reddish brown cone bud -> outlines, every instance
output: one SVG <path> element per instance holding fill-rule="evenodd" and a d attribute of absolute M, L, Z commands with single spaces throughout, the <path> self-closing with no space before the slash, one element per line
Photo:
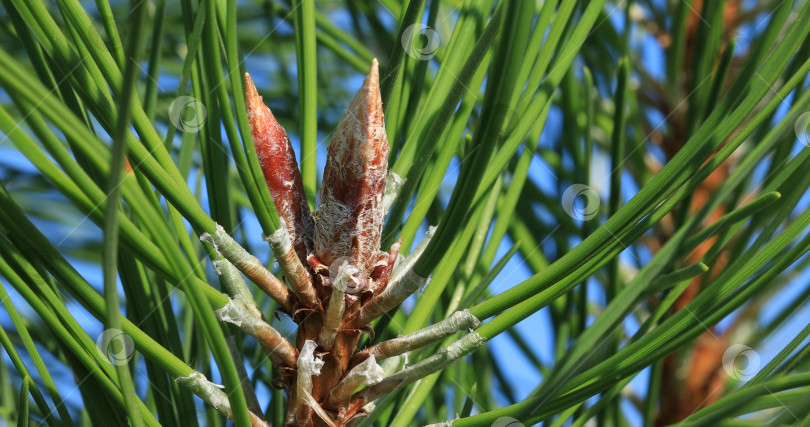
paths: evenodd
<path fill-rule="evenodd" d="M 368 277 L 377 261 L 384 218 L 383 198 L 387 173 L 387 158 L 389 147 L 386 136 L 379 84 L 378 64 L 375 58 L 370 72 L 346 112 L 335 132 L 329 148 L 315 221 L 314 253 L 321 262 L 328 266 L 341 257 L 348 257 L 351 264 L 359 268 L 363 277 Z"/>
<path fill-rule="evenodd" d="M 257 153 L 265 179 L 279 215 L 285 222 L 295 251 L 301 260 L 305 260 L 311 246 L 313 231 L 313 224 L 310 211 L 306 199 L 301 176 L 292 146 L 285 131 L 275 118 L 270 110 L 263 102 L 250 77 L 246 72 L 246 96 L 248 108 L 248 116 Z"/>

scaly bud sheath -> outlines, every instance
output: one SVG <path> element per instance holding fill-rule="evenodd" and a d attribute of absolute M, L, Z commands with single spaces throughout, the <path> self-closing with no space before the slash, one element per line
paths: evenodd
<path fill-rule="evenodd" d="M 401 303 L 417 290 L 426 285 L 427 279 L 420 276 L 413 271 L 413 266 L 421 256 L 435 232 L 436 227 L 429 227 L 426 236 L 413 252 L 406 257 L 400 257 L 394 264 L 386 286 L 376 293 L 372 299 L 362 306 L 357 314 L 359 325 L 364 326 L 381 316 Z"/>
<path fill-rule="evenodd" d="M 354 367 L 344 377 L 332 390 L 329 396 L 328 403 L 333 407 L 339 407 L 347 402 L 351 396 L 353 392 L 363 385 L 373 385 L 379 383 L 384 377 L 385 373 L 382 367 L 377 364 L 374 356 L 370 355 L 365 360 Z"/>
<path fill-rule="evenodd" d="M 474 331 L 440 351 L 435 354 L 384 379 L 380 382 L 364 389 L 356 394 L 353 399 L 357 399 L 360 405 L 373 401 L 382 396 L 440 370 L 470 353 L 487 341 L 487 340 Z"/>
<path fill-rule="evenodd" d="M 233 324 L 256 339 L 262 346 L 274 365 L 278 367 L 295 367 L 298 356 L 297 351 L 287 339 L 261 318 L 259 313 L 247 303 L 238 299 L 231 299 L 227 305 L 215 311 L 217 316 L 221 321 Z"/>
<path fill-rule="evenodd" d="M 368 325 L 374 320 L 397 306 L 408 298 L 412 294 L 418 290 L 424 288 L 428 281 L 428 278 L 421 277 L 411 269 L 399 281 L 393 282 L 362 307 L 358 314 L 360 326 Z"/>
<path fill-rule="evenodd" d="M 309 307 L 316 307 L 320 305 L 318 298 L 314 287 L 310 275 L 304 267 L 293 246 L 285 222 L 281 222 L 279 228 L 269 236 L 264 237 L 269 242 L 275 256 L 285 276 L 289 282 L 294 292 L 305 305 Z"/>
<path fill-rule="evenodd" d="M 306 200 L 301 176 L 292 146 L 285 131 L 275 118 L 270 110 L 263 102 L 250 76 L 246 72 L 245 76 L 248 116 L 256 150 L 265 179 L 279 215 L 285 222 L 294 248 L 300 259 L 306 259 L 312 238 L 313 225 L 309 207 Z"/>
<path fill-rule="evenodd" d="M 233 415 L 227 395 L 220 387 L 208 380 L 202 373 L 196 371 L 185 377 L 176 377 L 175 382 L 189 390 L 229 419 L 233 421 Z M 262 417 L 252 412 L 250 414 L 250 422 L 252 427 L 269 427 L 269 425 Z"/>
<path fill-rule="evenodd" d="M 226 232 L 222 226 L 218 225 L 215 234 L 203 233 L 199 239 L 215 248 L 217 256 L 222 256 L 226 259 L 280 305 L 281 310 L 289 314 L 293 314 L 293 306 L 295 302 L 295 297 L 284 284 L 269 271 L 264 266 L 258 259 L 243 248 Z"/>
<path fill-rule="evenodd" d="M 278 229 L 267 238 L 283 272 L 295 293 L 306 306 L 313 307 L 318 305 L 317 296 L 311 278 L 301 262 L 307 258 L 311 245 L 313 229 L 312 217 L 306 199 L 300 174 L 292 146 L 282 126 L 278 123 L 269 109 L 262 101 L 249 75 L 246 72 L 246 96 L 252 134 L 265 179 L 279 215 L 283 220 Z"/>
<path fill-rule="evenodd" d="M 480 325 L 480 321 L 467 310 L 456 312 L 446 319 L 427 327 L 409 334 L 377 344 L 363 351 L 355 356 L 368 355 L 373 356 L 377 360 L 381 360 L 420 348 L 459 332 L 476 328 Z"/>
<path fill-rule="evenodd" d="M 337 264 L 333 265 L 333 269 L 337 271 L 332 281 L 332 291 L 323 326 L 318 339 L 318 343 L 324 350 L 331 350 L 334 344 L 343 316 L 346 304 L 345 299 L 345 293 L 352 275 L 356 272 L 356 269 L 345 261 L 334 269 Z"/>
<path fill-rule="evenodd" d="M 374 286 L 371 290 L 375 293 L 379 293 L 384 290 L 388 283 L 397 259 L 399 255 L 399 250 L 401 246 L 401 238 L 391 246 L 389 253 L 380 252 L 380 259 L 372 273 L 372 278 L 374 282 Z"/>
<path fill-rule="evenodd" d="M 313 386 L 312 377 L 321 374 L 321 369 L 325 363 L 320 358 L 315 355 L 317 345 L 314 341 L 306 340 L 299 355 L 297 362 L 297 379 L 295 393 L 295 405 L 291 405 L 289 409 L 287 424 L 303 426 L 308 426 L 312 413 L 310 408 L 314 409 L 320 406 L 314 400 L 311 395 Z"/>
<path fill-rule="evenodd" d="M 223 286 L 227 291 L 228 295 L 248 303 L 253 307 L 257 307 L 254 298 L 247 285 L 244 281 L 241 274 L 237 268 L 220 254 L 218 257 L 215 253 L 212 263 L 215 273 L 219 275 Z"/>
<path fill-rule="evenodd" d="M 351 264 L 360 269 L 361 280 L 367 278 L 378 258 L 384 214 L 383 195 L 386 187 L 388 144 L 385 129 L 379 85 L 378 62 L 374 59 L 371 70 L 346 112 L 335 132 L 329 148 L 319 200 L 318 209 L 315 214 L 314 254 L 327 267 L 340 257 L 348 257 Z"/>

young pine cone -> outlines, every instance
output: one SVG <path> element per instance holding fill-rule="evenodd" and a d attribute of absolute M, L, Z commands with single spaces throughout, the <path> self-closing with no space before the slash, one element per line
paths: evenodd
<path fill-rule="evenodd" d="M 314 255 L 323 265 L 330 266 L 337 260 L 343 258 L 359 270 L 358 277 L 354 278 L 359 290 L 373 289 L 368 283 L 369 277 L 381 258 L 379 252 L 383 223 L 385 214 L 382 201 L 386 184 L 388 145 L 384 122 L 376 59 L 371 70 L 334 133 L 333 139 L 328 149 L 328 156 L 319 197 L 318 209 L 315 214 Z M 387 263 L 387 256 L 381 262 Z"/>
<path fill-rule="evenodd" d="M 380 250 L 381 235 L 385 214 L 383 203 L 387 174 L 388 141 L 386 136 L 379 84 L 378 64 L 374 59 L 371 70 L 334 133 L 328 154 L 316 212 L 310 214 L 293 150 L 285 131 L 262 102 L 250 77 L 245 76 L 249 117 L 254 140 L 264 175 L 276 208 L 288 231 L 300 262 L 308 269 L 318 301 L 292 314 L 299 327 L 296 347 L 310 359 L 297 363 L 298 374 L 286 376 L 285 388 L 291 398 L 287 425 L 320 425 L 324 410 L 331 419 L 347 421 L 353 416 L 363 414 L 360 407 L 351 407 L 347 391 L 332 394 L 349 369 L 362 330 L 356 314 L 373 294 L 384 289 L 397 255 L 398 244 L 393 245 L 390 255 Z M 318 411 L 313 411 L 313 402 L 317 402 Z"/>
<path fill-rule="evenodd" d="M 311 249 L 313 233 L 313 222 L 305 194 L 301 176 L 292 146 L 283 127 L 279 124 L 268 107 L 263 102 L 250 76 L 246 72 L 246 96 L 248 107 L 248 116 L 257 153 L 266 182 L 279 215 L 284 221 L 296 253 L 304 261 Z"/>

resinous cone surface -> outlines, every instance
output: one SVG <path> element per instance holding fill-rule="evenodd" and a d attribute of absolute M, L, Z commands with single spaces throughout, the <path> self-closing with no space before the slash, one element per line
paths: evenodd
<path fill-rule="evenodd" d="M 367 276 L 378 258 L 384 215 L 382 200 L 387 174 L 387 157 L 389 148 L 385 130 L 382 103 L 379 88 L 378 63 L 374 60 L 371 70 L 349 107 L 335 132 L 328 150 L 328 157 L 320 193 L 318 209 L 315 214 L 314 252 L 321 262 L 328 266 L 340 257 L 347 257 L 352 264 L 359 268 L 363 277 Z"/>
<path fill-rule="evenodd" d="M 248 105 L 248 116 L 257 153 L 265 179 L 280 217 L 284 220 L 294 248 L 300 259 L 305 259 L 311 247 L 313 224 L 311 214 L 306 199 L 301 176 L 292 146 L 283 127 L 277 121 L 270 110 L 263 102 L 250 76 L 246 73 L 246 97 Z"/>

